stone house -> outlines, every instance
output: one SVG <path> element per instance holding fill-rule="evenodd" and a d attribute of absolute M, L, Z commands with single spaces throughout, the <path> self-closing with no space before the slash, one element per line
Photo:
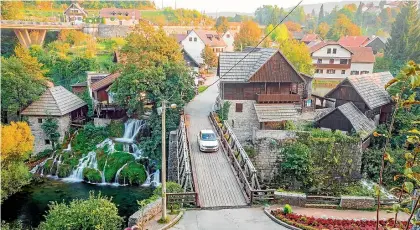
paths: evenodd
<path fill-rule="evenodd" d="M 88 15 L 88 13 L 77 3 L 72 3 L 64 12 L 66 22 L 70 22 L 75 24 L 79 24 L 83 23 L 83 19 L 87 17 Z"/>
<path fill-rule="evenodd" d="M 62 142 L 71 125 L 75 124 L 80 125 L 84 121 L 87 110 L 87 104 L 81 99 L 63 87 L 61 86 L 49 87 L 40 98 L 35 101 L 22 111 L 22 115 L 26 116 L 32 133 L 35 137 L 34 144 L 34 153 L 36 154 L 47 149 L 52 149 L 51 142 L 45 134 L 42 128 L 42 124 L 46 118 L 52 117 L 58 119 L 58 131 L 60 135 L 59 142 Z"/>
<path fill-rule="evenodd" d="M 266 48 L 258 48 L 247 54 L 250 51 L 221 53 L 219 59 L 218 74 L 221 78 L 219 88 L 219 107 L 226 101 L 230 102 L 229 121 L 238 139 L 242 142 L 250 140 L 255 129 L 276 129 L 287 121 L 295 121 L 302 112 L 310 111 L 314 109 L 313 99 L 311 97 L 311 84 L 312 78 L 298 72 L 279 50 Z"/>

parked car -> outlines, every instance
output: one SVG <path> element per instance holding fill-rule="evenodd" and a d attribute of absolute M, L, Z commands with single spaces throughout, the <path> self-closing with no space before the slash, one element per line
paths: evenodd
<path fill-rule="evenodd" d="M 211 130 L 201 130 L 198 135 L 197 137 L 198 139 L 198 143 L 200 151 L 205 152 L 214 152 L 218 151 L 219 147 L 219 145 L 216 134 Z"/>

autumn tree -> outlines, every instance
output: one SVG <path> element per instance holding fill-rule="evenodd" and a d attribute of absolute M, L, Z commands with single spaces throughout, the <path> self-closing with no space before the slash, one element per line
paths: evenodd
<path fill-rule="evenodd" d="M 274 29 L 274 26 L 270 24 L 270 25 L 266 27 L 265 32 L 267 34 L 271 32 L 269 31 L 272 31 L 269 37 L 270 37 L 272 41 L 281 42 L 282 42 L 290 38 L 291 36 L 291 35 L 285 24 L 281 24 Z"/>
<path fill-rule="evenodd" d="M 312 58 L 311 58 L 309 49 L 305 43 L 298 41 L 294 39 L 290 39 L 285 42 L 280 42 L 279 44 L 279 48 L 280 50 L 284 55 L 293 65 L 299 72 L 304 73 L 309 75 L 313 75 L 314 71 L 314 68 L 312 62 Z"/>
<path fill-rule="evenodd" d="M 322 39 L 325 39 L 330 29 L 329 25 L 327 23 L 323 22 L 319 24 L 317 29 L 316 31 Z"/>
<path fill-rule="evenodd" d="M 201 56 L 203 59 L 205 66 L 206 64 L 208 68 L 211 68 L 217 66 L 217 56 L 215 52 L 214 52 L 212 48 L 206 45 L 201 54 Z"/>
<path fill-rule="evenodd" d="M 293 32 L 300 32 L 302 30 L 302 26 L 298 23 L 292 22 L 293 21 L 288 21 L 284 23 L 288 30 L 288 31 Z"/>
<path fill-rule="evenodd" d="M 327 35 L 328 38 L 333 40 L 337 40 L 341 37 L 346 36 L 357 36 L 361 35 L 361 29 L 350 20 L 347 16 L 343 14 L 339 14 L 337 19 L 333 26 L 329 31 Z"/>
<path fill-rule="evenodd" d="M 61 30 L 58 37 L 58 40 L 63 42 L 68 43 L 71 45 L 75 45 L 78 46 L 82 44 L 88 40 L 91 36 L 84 33 L 80 31 L 76 30 Z"/>
<path fill-rule="evenodd" d="M 23 161 L 28 158 L 33 149 L 34 138 L 31 133 L 29 126 L 26 122 L 12 122 L 8 125 L 2 125 L 1 134 L 1 173 L 1 202 L 8 198 L 11 195 L 21 190 L 21 187 L 29 183 L 30 179 L 30 173 Z"/>
<path fill-rule="evenodd" d="M 1 15 L 2 19 L 7 20 L 11 20 L 22 19 L 23 15 L 22 13 L 24 6 L 22 1 L 17 0 L 15 1 L 2 1 L 1 6 Z"/>
<path fill-rule="evenodd" d="M 262 34 L 261 30 L 258 26 L 258 24 L 252 21 L 248 20 L 241 23 L 241 27 L 239 33 L 235 36 L 234 45 L 236 50 L 240 50 L 245 47 L 248 46 L 253 46 L 257 45 L 261 38 Z"/>
<path fill-rule="evenodd" d="M 222 17 L 218 17 L 216 21 L 216 25 L 215 25 L 217 32 L 222 33 L 224 33 L 228 31 L 229 29 L 229 23 L 227 17 L 221 16 Z"/>

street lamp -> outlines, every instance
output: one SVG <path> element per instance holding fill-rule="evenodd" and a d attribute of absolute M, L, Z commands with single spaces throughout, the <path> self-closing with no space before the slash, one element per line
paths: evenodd
<path fill-rule="evenodd" d="M 162 117 L 162 161 L 161 165 L 162 177 L 162 184 L 161 182 L 162 188 L 162 221 L 166 221 L 167 216 L 166 213 L 166 126 L 165 128 L 166 120 L 166 105 L 167 101 L 166 100 L 162 100 L 162 107 L 157 109 L 157 111 L 160 116 L 161 113 Z M 170 108 L 174 109 L 178 106 L 176 104 L 172 104 L 171 103 Z"/>

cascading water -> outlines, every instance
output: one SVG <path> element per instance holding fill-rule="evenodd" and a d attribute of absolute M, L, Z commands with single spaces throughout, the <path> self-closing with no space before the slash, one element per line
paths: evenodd
<path fill-rule="evenodd" d="M 74 181 L 83 181 L 83 170 L 87 167 L 97 169 L 96 153 L 95 151 L 91 151 L 84 157 L 80 159 L 79 158 L 79 163 L 76 168 L 68 178 L 66 178 L 67 180 Z"/>
<path fill-rule="evenodd" d="M 127 166 L 129 162 L 128 162 L 125 164 L 119 169 L 118 170 L 116 174 L 114 183 L 119 185 L 119 177 L 121 172 L 124 168 L 125 167 Z"/>
<path fill-rule="evenodd" d="M 149 174 L 147 170 L 146 169 L 147 176 L 145 182 L 141 185 L 145 187 L 146 187 L 150 186 L 151 182 L 151 176 L 154 174 Z"/>
<path fill-rule="evenodd" d="M 151 183 L 151 186 L 156 187 L 160 185 L 160 173 L 158 169 L 153 175 L 153 179 Z"/>
<path fill-rule="evenodd" d="M 102 184 L 106 184 L 105 171 L 107 165 L 107 161 L 108 159 L 107 157 L 105 162 L 103 171 L 101 173 L 101 178 L 102 180 L 101 179 Z"/>
<path fill-rule="evenodd" d="M 135 158 L 136 159 L 140 159 L 142 155 L 142 152 L 134 142 L 134 140 L 140 131 L 146 126 L 146 122 L 143 120 L 130 119 L 125 123 L 125 127 L 124 134 L 122 138 L 115 138 L 114 141 L 124 143 L 123 147 L 125 152 L 130 152 Z M 131 146 L 133 151 L 131 153 L 129 150 L 130 145 Z"/>
<path fill-rule="evenodd" d="M 63 149 L 63 151 L 70 152 L 72 148 L 71 149 L 71 144 L 70 141 L 66 149 Z"/>

